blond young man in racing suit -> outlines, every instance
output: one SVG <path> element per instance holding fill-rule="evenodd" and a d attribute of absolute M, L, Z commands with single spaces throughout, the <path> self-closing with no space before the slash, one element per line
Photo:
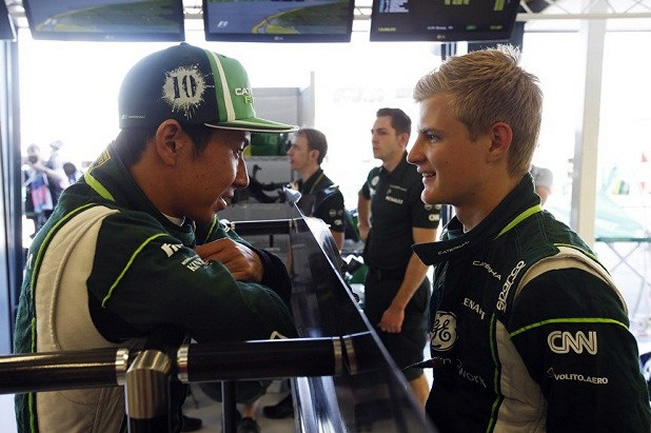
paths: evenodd
<path fill-rule="evenodd" d="M 651 416 L 647 387 L 640 372 L 636 340 L 630 332 L 626 306 L 608 273 L 577 234 L 542 209 L 528 170 L 538 137 L 543 99 L 535 77 L 518 67 L 518 54 L 509 46 L 451 58 L 438 69 L 424 76 L 417 84 L 413 94 L 420 107 L 419 133 L 407 159 L 416 166 L 424 179 L 423 202 L 452 204 L 456 215 L 445 228 L 441 242 L 413 246 L 423 263 L 435 265 L 430 324 L 431 352 L 436 361 L 433 385 L 425 408 L 441 433 L 460 432 L 607 433 L 618 432 L 649 433 Z"/>

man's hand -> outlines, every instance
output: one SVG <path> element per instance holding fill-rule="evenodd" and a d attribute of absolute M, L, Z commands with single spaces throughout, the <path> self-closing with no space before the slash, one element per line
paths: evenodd
<path fill-rule="evenodd" d="M 235 280 L 261 282 L 264 270 L 261 260 L 255 252 L 246 246 L 236 242 L 231 239 L 220 239 L 195 247 L 196 253 L 205 261 L 211 260 L 220 262 L 229 269 Z"/>
<path fill-rule="evenodd" d="M 385 311 L 378 326 L 383 331 L 389 333 L 400 333 L 401 329 L 404 319 L 404 309 L 396 307 L 392 304 Z"/>

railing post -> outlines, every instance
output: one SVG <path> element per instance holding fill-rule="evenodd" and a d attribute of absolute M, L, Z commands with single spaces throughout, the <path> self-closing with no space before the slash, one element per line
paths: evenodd
<path fill-rule="evenodd" d="M 125 390 L 125 408 L 128 421 L 129 433 L 162 433 L 171 431 L 170 406 L 170 383 L 172 368 L 171 360 L 166 353 L 156 350 L 145 350 L 138 355 L 127 371 Z"/>
<path fill-rule="evenodd" d="M 236 414 L 237 410 L 236 405 L 236 381 L 222 381 L 222 421 L 223 433 L 236 433 L 237 429 L 237 425 Z"/>

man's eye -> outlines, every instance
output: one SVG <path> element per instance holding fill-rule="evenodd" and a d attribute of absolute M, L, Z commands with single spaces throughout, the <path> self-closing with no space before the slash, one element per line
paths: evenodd
<path fill-rule="evenodd" d="M 247 140 L 245 140 L 240 143 L 239 147 L 235 148 L 234 150 L 237 156 L 241 156 L 245 150 L 248 146 L 249 145 L 249 141 Z"/>
<path fill-rule="evenodd" d="M 425 132 L 422 134 L 426 140 L 431 142 L 436 141 L 439 139 L 438 135 L 435 134 L 430 132 Z"/>

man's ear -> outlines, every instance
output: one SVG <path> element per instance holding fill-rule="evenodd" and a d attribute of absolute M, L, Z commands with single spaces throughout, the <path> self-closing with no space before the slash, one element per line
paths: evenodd
<path fill-rule="evenodd" d="M 314 160 L 315 161 L 317 161 L 320 153 L 319 150 L 315 149 L 310 149 L 309 152 L 310 158 Z"/>
<path fill-rule="evenodd" d="M 513 132 L 509 124 L 505 122 L 497 122 L 492 125 L 490 132 L 491 146 L 488 155 L 491 160 L 502 158 L 507 155 L 509 149 L 513 138 Z"/>
<path fill-rule="evenodd" d="M 179 155 L 180 148 L 183 144 L 182 135 L 182 129 L 180 124 L 175 119 L 167 119 L 160 124 L 157 129 L 154 138 L 154 143 L 157 154 L 164 164 L 169 165 L 174 165 Z"/>
<path fill-rule="evenodd" d="M 409 141 L 410 135 L 411 134 L 404 133 L 400 133 L 399 136 L 399 143 L 401 147 L 406 148 L 407 145 Z"/>

